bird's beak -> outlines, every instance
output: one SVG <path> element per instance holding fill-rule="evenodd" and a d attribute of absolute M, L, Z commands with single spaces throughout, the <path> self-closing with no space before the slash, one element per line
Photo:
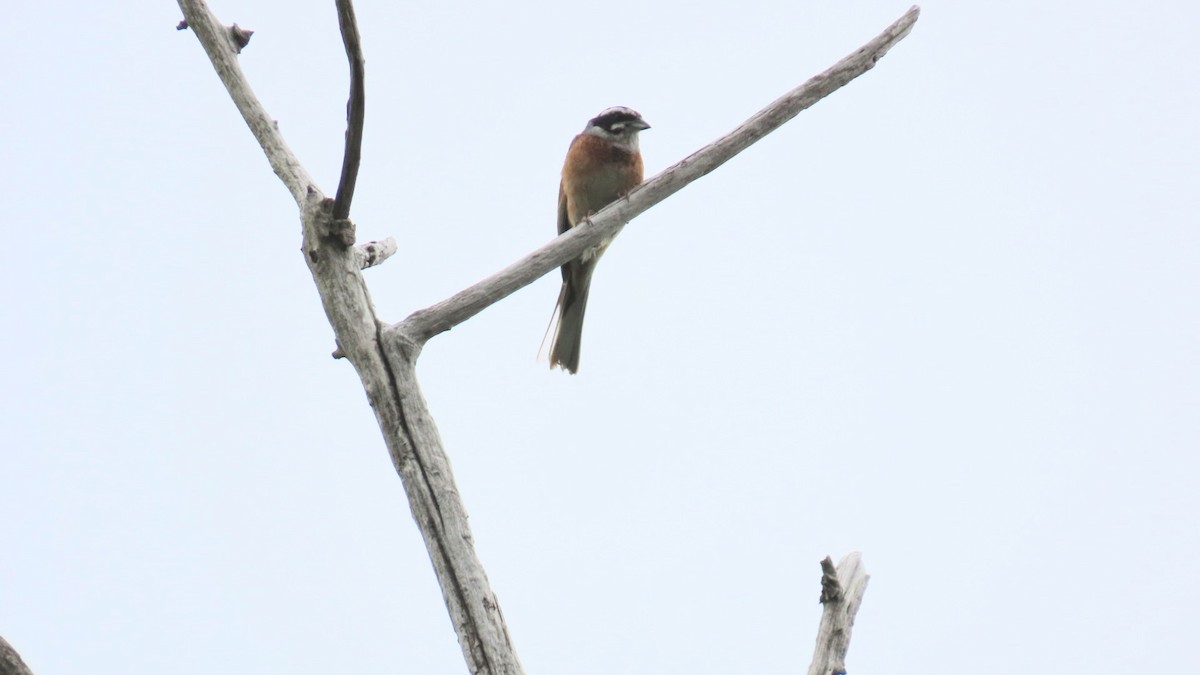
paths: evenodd
<path fill-rule="evenodd" d="M 631 124 L 636 127 L 639 131 L 649 129 L 652 127 L 643 120 L 637 119 L 639 120 L 634 120 Z"/>

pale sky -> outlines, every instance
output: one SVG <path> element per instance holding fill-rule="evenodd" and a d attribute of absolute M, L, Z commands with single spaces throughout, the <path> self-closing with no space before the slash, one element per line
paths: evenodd
<path fill-rule="evenodd" d="M 849 674 L 952 675 L 1187 673 L 1200 671 L 1200 518 L 1200 69 L 1195 42 L 1200 6 L 1193 1 L 927 2 L 915 30 L 870 72 L 627 226 L 595 272 L 578 376 L 552 372 L 534 358 L 558 291 L 555 273 L 429 344 L 417 370 L 450 454 L 479 551 L 530 675 L 789 674 L 807 670 L 819 615 L 819 559 L 860 550 L 871 578 L 847 659 Z M 0 630 L 39 675 L 463 673 L 466 669 L 426 553 L 357 378 L 348 362 L 329 359 L 333 338 L 301 254 L 297 211 L 234 108 L 174 2 L 9 2 L 0 29 L 0 177 L 9 197 L 0 377 Z M 367 140 L 353 216 L 362 239 L 396 236 L 400 253 L 367 276 L 380 316 L 393 322 L 492 273 L 553 237 L 558 173 L 568 142 L 590 116 L 611 104 L 636 107 L 653 127 L 641 136 L 648 174 L 658 173 L 869 40 L 910 7 L 903 1 L 681 3 L 645 0 L 632 4 L 358 2 L 367 66 Z M 257 31 L 240 62 L 294 150 L 328 194 L 337 187 L 348 75 L 332 0 L 219 0 L 218 16 Z"/>

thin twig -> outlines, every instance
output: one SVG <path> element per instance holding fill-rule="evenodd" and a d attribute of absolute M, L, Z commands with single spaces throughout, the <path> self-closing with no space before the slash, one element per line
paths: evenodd
<path fill-rule="evenodd" d="M 780 98 L 753 116 L 736 129 L 647 181 L 624 198 L 606 207 L 590 218 L 590 225 L 576 227 L 497 273 L 430 307 L 417 311 L 391 328 L 418 344 L 467 320 L 489 306 L 527 285 L 615 233 L 621 226 L 689 184 L 712 171 L 755 142 L 793 118 L 799 113 L 867 71 L 895 45 L 910 32 L 920 13 L 919 7 L 914 7 L 874 39 L 831 67 Z"/>
<path fill-rule="evenodd" d="M 347 106 L 347 127 L 342 171 L 334 203 L 333 214 L 334 219 L 348 219 L 360 164 L 365 112 L 364 76 L 365 64 L 354 10 L 351 0 L 336 0 L 339 25 L 351 71 L 350 90 Z"/>

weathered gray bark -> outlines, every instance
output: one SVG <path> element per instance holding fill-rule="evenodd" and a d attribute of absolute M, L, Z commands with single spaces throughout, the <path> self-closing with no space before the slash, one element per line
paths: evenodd
<path fill-rule="evenodd" d="M 613 236 L 618 228 L 695 180 L 709 173 L 804 110 L 872 68 L 888 51 L 911 31 L 920 14 L 919 7 L 915 6 L 875 38 L 825 71 L 784 95 L 751 117 L 737 128 L 648 180 L 626 196 L 589 218 L 590 225 L 576 227 L 503 270 L 439 303 L 415 313 L 393 328 L 422 343 L 434 335 L 450 329 L 600 242 Z"/>
<path fill-rule="evenodd" d="M 12 646 L 2 637 L 0 637 L 0 675 L 32 675 L 32 673 Z"/>
<path fill-rule="evenodd" d="M 470 671 L 492 675 L 518 675 L 522 670 L 498 604 L 475 552 L 464 506 L 458 493 L 441 439 L 416 380 L 414 366 L 427 339 L 460 323 L 578 255 L 644 211 L 716 167 L 869 68 L 910 31 L 920 12 L 914 7 L 873 41 L 767 107 L 734 131 L 653 178 L 625 198 L 595 214 L 588 225 L 575 228 L 493 276 L 436 305 L 417 312 L 394 326 L 380 323 L 361 273 L 365 257 L 353 247 L 353 226 L 340 205 L 327 198 L 288 147 L 274 123 L 252 91 L 237 62 L 238 45 L 235 36 L 216 19 L 203 0 L 178 0 L 181 9 L 270 163 L 299 206 L 303 230 L 303 252 L 338 344 L 338 353 L 349 360 L 359 374 L 395 466 L 402 479 L 414 517 L 424 539 Z"/>
<path fill-rule="evenodd" d="M 842 675 L 846 673 L 845 658 L 848 651 L 852 627 L 869 579 L 862 562 L 860 553 L 852 552 L 843 557 L 835 570 L 831 559 L 827 556 L 821 563 L 823 574 L 820 600 L 824 608 L 818 632 L 813 660 L 807 675 Z"/>

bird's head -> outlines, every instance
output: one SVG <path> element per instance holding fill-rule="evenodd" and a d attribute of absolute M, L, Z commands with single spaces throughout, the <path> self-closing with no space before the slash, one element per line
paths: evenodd
<path fill-rule="evenodd" d="M 651 128 L 637 111 L 621 106 L 617 106 L 606 109 L 588 121 L 583 133 L 596 135 L 622 147 L 632 150 L 638 150 L 638 132 Z"/>

